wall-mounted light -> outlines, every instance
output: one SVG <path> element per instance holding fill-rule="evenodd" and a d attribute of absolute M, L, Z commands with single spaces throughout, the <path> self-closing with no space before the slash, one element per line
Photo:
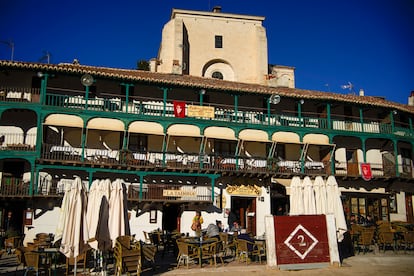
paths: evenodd
<path fill-rule="evenodd" d="M 205 89 L 201 89 L 200 92 L 202 95 L 205 95 L 206 91 Z"/>
<path fill-rule="evenodd" d="M 301 104 L 305 104 L 303 103 L 305 102 L 304 99 L 302 99 L 298 102 Z"/>
<path fill-rule="evenodd" d="M 393 115 L 397 115 L 398 112 L 395 110 L 392 111 Z"/>

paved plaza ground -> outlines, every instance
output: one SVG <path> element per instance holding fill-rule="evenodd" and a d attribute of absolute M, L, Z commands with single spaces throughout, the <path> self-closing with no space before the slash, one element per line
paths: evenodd
<path fill-rule="evenodd" d="M 406 253 L 402 252 L 393 253 L 391 250 L 384 253 L 376 253 L 370 252 L 365 254 L 361 254 L 345 259 L 340 267 L 334 266 L 330 266 L 318 269 L 309 269 L 293 271 L 284 271 L 269 267 L 265 264 L 260 265 L 257 263 L 243 264 L 236 261 L 226 262 L 225 265 L 218 264 L 217 267 L 206 265 L 201 268 L 197 265 L 191 264 L 189 269 L 182 265 L 179 269 L 175 269 L 176 263 L 175 257 L 172 254 L 168 256 L 157 256 L 155 269 L 146 268 L 141 275 L 143 276 L 158 275 L 168 276 L 179 275 L 195 275 L 199 276 L 210 275 L 234 276 L 249 275 L 316 275 L 320 276 L 327 275 L 359 275 L 370 276 L 391 275 L 395 276 L 404 275 L 414 275 L 414 252 L 412 251 Z M 22 265 L 18 266 L 16 271 L 16 264 L 12 256 L 3 255 L 0 261 L 0 275 L 10 276 L 15 275 L 24 275 L 24 269 Z M 77 275 L 102 275 L 102 273 L 79 273 Z M 64 275 L 64 266 L 57 271 L 56 275 Z M 113 270 L 110 265 L 106 275 L 114 275 Z"/>

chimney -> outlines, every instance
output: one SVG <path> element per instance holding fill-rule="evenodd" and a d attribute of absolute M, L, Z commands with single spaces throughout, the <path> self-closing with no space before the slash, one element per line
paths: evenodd
<path fill-rule="evenodd" d="M 221 6 L 214 6 L 212 10 L 212 12 L 216 13 L 220 13 L 221 11 Z"/>
<path fill-rule="evenodd" d="M 359 94 L 359 96 L 364 96 L 364 90 L 362 89 L 360 89 Z"/>
<path fill-rule="evenodd" d="M 411 91 L 411 93 L 408 99 L 408 105 L 410 106 L 414 106 L 414 91 Z"/>

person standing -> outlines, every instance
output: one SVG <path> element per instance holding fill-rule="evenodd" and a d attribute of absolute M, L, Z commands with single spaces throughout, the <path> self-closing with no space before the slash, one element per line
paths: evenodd
<path fill-rule="evenodd" d="M 194 217 L 192 221 L 192 224 L 191 229 L 196 232 L 196 235 L 199 236 L 201 235 L 202 224 L 203 222 L 203 218 L 200 211 L 196 211 L 196 215 Z"/>
<path fill-rule="evenodd" d="M 233 227 L 234 223 L 235 222 L 237 221 L 237 217 L 231 210 L 227 208 L 225 211 L 225 212 L 228 217 L 228 230 L 229 230 Z"/>

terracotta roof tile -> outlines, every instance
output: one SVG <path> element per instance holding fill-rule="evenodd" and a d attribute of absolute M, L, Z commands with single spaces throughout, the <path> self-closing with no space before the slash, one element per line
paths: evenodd
<path fill-rule="evenodd" d="M 228 81 L 185 75 L 168 74 L 137 70 L 103 67 L 69 64 L 71 63 L 51 64 L 23 62 L 0 61 L 0 66 L 19 69 L 40 70 L 66 73 L 83 74 L 88 73 L 96 77 L 110 78 L 134 82 L 151 82 L 151 83 L 186 87 L 190 87 L 220 91 L 239 92 L 261 94 L 278 94 L 282 97 L 285 96 L 300 99 L 317 99 L 327 101 L 335 101 L 394 109 L 410 113 L 414 113 L 414 106 L 407 105 L 389 101 L 378 97 L 340 94 L 336 93 L 292 88 L 277 87 Z"/>

